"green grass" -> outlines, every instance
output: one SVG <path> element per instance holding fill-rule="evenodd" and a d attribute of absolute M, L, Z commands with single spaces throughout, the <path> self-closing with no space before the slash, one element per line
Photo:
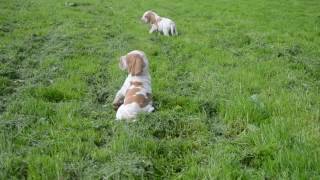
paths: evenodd
<path fill-rule="evenodd" d="M 107 1 L 97 0 L 88 1 L 42 0 L 0 0 L 0 179 L 125 179 L 283 179 L 320 179 L 320 16 L 318 0 L 237 0 L 205 0 L 201 1 L 185 0 L 167 1 L 111 0 Z M 157 111 L 151 114 L 142 114 L 136 123 L 116 122 L 111 102 L 127 75 L 118 68 L 118 57 L 134 49 L 144 50 L 149 58 L 154 99 Z M 149 35 L 147 26 L 140 22 L 141 15 L 147 9 L 153 9 L 161 15 L 169 17 L 176 21 L 180 36 L 169 38 L 155 34 Z"/>

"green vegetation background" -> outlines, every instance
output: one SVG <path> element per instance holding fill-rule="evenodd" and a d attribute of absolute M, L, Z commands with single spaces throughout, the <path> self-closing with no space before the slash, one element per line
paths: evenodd
<path fill-rule="evenodd" d="M 24 178 L 37 179 L 87 179 L 110 178 L 119 179 L 128 178 L 161 179 L 165 178 L 182 179 L 236 179 L 320 179 L 320 97 L 319 93 L 320 81 L 320 0 L 206 0 L 198 1 L 190 0 L 156 1 L 138 0 L 77 0 L 73 2 L 62 0 L 0 0 L 0 179 Z M 150 62 L 156 112 L 148 115 L 141 115 L 136 123 L 116 122 L 111 103 L 116 92 L 120 87 L 127 75 L 118 68 L 118 57 L 134 49 L 145 50 Z M 140 21 L 141 14 L 151 8 L 160 14 L 176 21 L 180 36 L 169 38 L 155 34 L 149 35 L 147 26 Z"/>

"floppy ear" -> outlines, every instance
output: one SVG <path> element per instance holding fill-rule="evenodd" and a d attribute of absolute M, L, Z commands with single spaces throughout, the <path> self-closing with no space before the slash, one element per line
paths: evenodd
<path fill-rule="evenodd" d="M 119 67 L 122 71 L 123 70 L 127 69 L 128 65 L 127 67 L 127 63 L 126 56 L 121 56 L 119 62 Z"/>
<path fill-rule="evenodd" d="M 140 55 L 136 54 L 131 54 L 127 56 L 128 73 L 132 75 L 133 76 L 141 75 L 143 71 L 143 69 L 145 66 L 145 64 L 142 57 Z"/>
<path fill-rule="evenodd" d="M 148 23 L 155 24 L 156 22 L 155 16 L 153 12 L 148 12 L 145 17 L 146 17 Z"/>

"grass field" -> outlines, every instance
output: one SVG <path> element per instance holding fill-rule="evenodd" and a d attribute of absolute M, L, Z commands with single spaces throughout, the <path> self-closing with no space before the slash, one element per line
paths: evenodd
<path fill-rule="evenodd" d="M 77 0 L 73 1 L 59 0 L 0 0 L 0 179 L 166 179 L 320 179 L 320 0 L 176 0 L 172 1 L 158 0 L 153 1 L 141 0 Z M 135 123 L 117 122 L 111 104 L 116 92 L 121 86 L 127 75 L 117 67 L 119 57 L 134 49 L 144 50 L 149 59 L 156 113 L 142 114 Z M 153 9 L 161 15 L 169 17 L 176 21 L 180 36 L 168 38 L 157 34 L 148 35 L 148 26 L 140 22 L 140 18 L 147 9 Z"/>

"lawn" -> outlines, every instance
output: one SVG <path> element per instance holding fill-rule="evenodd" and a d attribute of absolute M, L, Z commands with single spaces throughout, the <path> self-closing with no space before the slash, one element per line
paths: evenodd
<path fill-rule="evenodd" d="M 320 0 L 171 0 L 120 0 L 70 0 L 0 0 L 0 179 L 217 179 L 320 179 Z M 111 102 L 127 75 L 117 67 L 119 57 L 134 49 L 144 50 L 149 59 L 154 101 L 156 112 L 149 114 L 141 114 L 134 123 L 116 121 Z M 176 21 L 179 37 L 165 37 L 158 34 L 148 34 L 148 26 L 140 21 L 142 14 L 150 8 L 161 15 Z"/>

